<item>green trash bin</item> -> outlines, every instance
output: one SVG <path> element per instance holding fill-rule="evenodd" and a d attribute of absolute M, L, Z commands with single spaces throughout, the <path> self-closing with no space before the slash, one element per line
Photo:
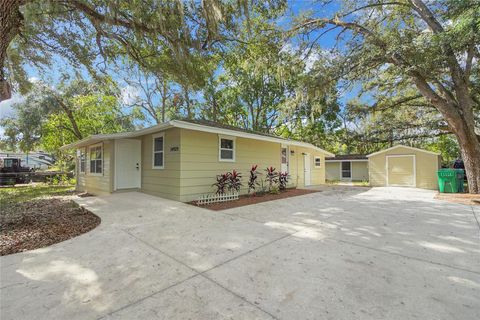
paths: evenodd
<path fill-rule="evenodd" d="M 464 191 L 464 176 L 465 174 L 463 169 L 455 169 L 456 173 L 457 183 L 458 189 L 458 193 L 463 193 Z"/>
<path fill-rule="evenodd" d="M 439 191 L 442 193 L 457 193 L 459 192 L 459 188 L 457 174 L 457 170 L 455 169 L 440 169 L 437 173 L 439 187 Z M 462 187 L 463 185 L 463 180 L 462 182 Z"/>

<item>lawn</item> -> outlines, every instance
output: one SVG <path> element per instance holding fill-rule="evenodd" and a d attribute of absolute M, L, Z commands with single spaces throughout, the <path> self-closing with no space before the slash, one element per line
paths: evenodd
<path fill-rule="evenodd" d="M 37 184 L 33 184 L 31 185 L 20 186 L 10 187 L 0 187 L 0 207 L 6 206 L 14 204 L 32 200 L 38 198 L 48 196 L 61 196 L 73 194 L 74 190 L 74 186 L 70 185 L 59 185 Z"/>
<path fill-rule="evenodd" d="M 75 194 L 73 185 L 55 186 L 44 184 L 31 184 L 33 185 L 0 188 L 0 206 L 1 210 L 0 225 L 2 232 L 0 236 L 0 255 L 5 255 L 43 247 L 63 241 L 91 230 L 100 223 L 100 218 L 78 206 L 72 199 Z"/>

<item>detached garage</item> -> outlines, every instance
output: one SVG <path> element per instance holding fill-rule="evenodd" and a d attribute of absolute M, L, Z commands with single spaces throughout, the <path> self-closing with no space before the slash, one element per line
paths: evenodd
<path fill-rule="evenodd" d="M 440 154 L 416 148 L 400 145 L 399 145 L 377 152 L 371 154 L 367 156 L 369 164 L 369 180 L 371 186 L 395 186 L 414 187 L 428 189 L 438 189 L 437 176 L 437 172 L 441 167 L 441 159 Z"/>

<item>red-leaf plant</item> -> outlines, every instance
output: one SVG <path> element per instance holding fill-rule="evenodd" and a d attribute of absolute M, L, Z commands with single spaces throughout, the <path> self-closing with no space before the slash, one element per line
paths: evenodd
<path fill-rule="evenodd" d="M 225 190 L 228 186 L 231 173 L 227 172 L 228 173 L 221 174 L 216 176 L 216 180 L 218 181 L 211 186 L 215 186 L 217 188 L 216 193 L 219 194 L 224 194 L 225 192 Z"/>
<path fill-rule="evenodd" d="M 282 190 L 286 190 L 286 188 L 288 183 L 288 179 L 289 177 L 288 172 L 282 172 L 284 173 L 280 173 L 279 176 L 278 180 L 279 182 L 279 189 Z"/>
<path fill-rule="evenodd" d="M 229 174 L 228 187 L 229 191 L 234 191 L 239 192 L 242 185 L 241 180 L 242 177 L 240 173 L 235 170 L 234 169 L 231 173 L 227 173 Z"/>
<path fill-rule="evenodd" d="M 249 173 L 250 173 L 249 177 L 248 186 L 248 193 L 249 193 L 253 190 L 255 194 L 256 186 L 259 186 L 259 184 L 257 180 L 258 178 L 258 173 L 257 169 L 258 165 L 253 165 Z"/>
<path fill-rule="evenodd" d="M 269 186 L 269 191 L 271 191 L 273 186 L 278 182 L 278 172 L 276 172 L 276 168 L 270 167 L 268 167 L 264 170 L 267 172 L 266 175 L 266 181 L 268 182 Z"/>

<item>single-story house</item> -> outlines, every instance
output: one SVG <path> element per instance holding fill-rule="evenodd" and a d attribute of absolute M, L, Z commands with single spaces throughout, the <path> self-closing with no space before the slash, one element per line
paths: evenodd
<path fill-rule="evenodd" d="M 441 155 L 437 153 L 421 149 L 401 145 L 397 145 L 368 155 L 369 177 L 370 186 L 404 186 L 428 189 L 438 189 L 437 171 L 441 168 Z"/>
<path fill-rule="evenodd" d="M 326 180 L 335 181 L 368 181 L 369 177 L 368 164 L 368 159 L 366 155 L 356 154 L 352 154 L 348 155 L 337 155 L 334 157 L 329 157 L 325 158 L 326 176 Z"/>
<path fill-rule="evenodd" d="M 94 135 L 74 143 L 62 147 L 63 150 L 73 148 L 77 149 L 77 190 L 97 195 L 126 190 L 138 190 L 146 193 L 184 202 L 198 199 L 201 195 L 214 192 L 212 185 L 216 180 L 216 175 L 237 169 L 242 175 L 243 188 L 240 193 L 246 193 L 249 170 L 254 165 L 258 165 L 258 171 L 264 175 L 264 169 L 273 165 L 278 171 L 290 173 L 289 185 L 297 187 L 322 184 L 325 182 L 325 157 L 331 157 L 335 155 L 309 143 L 287 139 L 276 136 L 250 131 L 207 121 L 191 120 L 172 120 L 152 127 L 131 132 Z"/>

